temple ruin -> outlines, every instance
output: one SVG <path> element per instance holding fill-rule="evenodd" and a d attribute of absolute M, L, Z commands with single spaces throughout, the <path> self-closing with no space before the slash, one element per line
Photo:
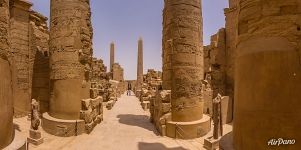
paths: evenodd
<path fill-rule="evenodd" d="M 286 150 L 299 150 L 301 137 L 297 127 L 301 126 L 300 106 L 301 72 L 300 46 L 301 28 L 301 3 L 297 0 L 280 0 L 276 1 L 254 0 L 228 0 L 229 7 L 223 9 L 226 24 L 217 30 L 210 38 L 208 45 L 203 43 L 203 23 L 202 0 L 164 0 L 162 19 L 162 59 L 153 61 L 161 61 L 160 69 L 149 69 L 148 42 L 146 35 L 138 39 L 136 63 L 131 70 L 127 70 L 130 66 L 125 66 L 124 61 L 115 59 L 121 52 L 115 49 L 115 42 L 106 43 L 109 47 L 107 59 L 94 56 L 97 50 L 92 42 L 94 31 L 92 25 L 93 18 L 90 0 L 50 0 L 50 16 L 45 16 L 32 8 L 35 4 L 25 0 L 0 0 L 0 119 L 3 123 L 0 127 L 0 149 L 8 150 L 63 149 L 132 149 L 136 150 L 153 149 L 184 149 L 259 150 L 273 149 Z M 127 79 L 128 72 L 136 69 L 133 80 Z"/>

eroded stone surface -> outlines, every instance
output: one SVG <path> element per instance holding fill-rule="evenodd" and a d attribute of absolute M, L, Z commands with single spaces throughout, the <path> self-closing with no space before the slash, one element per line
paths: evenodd
<path fill-rule="evenodd" d="M 9 62 L 9 54 L 10 48 L 9 41 L 10 43 L 9 34 L 9 1 L 7 0 L 3 0 L 1 1 L 0 2 L 0 73 L 1 71 L 0 76 L 1 80 L 0 85 L 0 120 L 2 121 L 2 125 L 0 127 L 0 149 L 4 148 L 12 142 L 14 134 L 13 123 L 13 100 L 12 85 L 11 66 Z"/>
<path fill-rule="evenodd" d="M 300 91 L 301 87 L 300 50 L 300 46 L 301 34 L 300 30 L 301 4 L 299 0 L 279 0 L 275 1 L 257 0 L 239 0 L 238 31 L 237 51 L 235 73 L 235 101 L 233 138 L 234 148 L 239 149 L 251 150 L 256 149 L 268 149 L 272 148 L 266 143 L 274 137 L 282 137 L 286 139 L 293 139 L 297 141 L 301 141 L 301 132 L 297 132 L 301 126 Z M 283 145 L 276 149 L 299 149 L 300 144 L 296 144 L 292 145 Z M 256 133 L 254 135 L 254 128 Z"/>
<path fill-rule="evenodd" d="M 52 0 L 51 3 L 51 17 L 50 22 L 51 26 L 50 33 L 50 86 L 51 87 L 50 94 L 50 107 L 49 114 L 53 117 L 64 119 L 79 119 L 81 104 L 79 99 L 85 99 L 90 97 L 89 91 L 90 87 L 90 83 L 89 79 L 91 70 L 92 56 L 92 30 L 90 6 L 90 0 L 85 1 L 77 0 L 68 1 Z"/>

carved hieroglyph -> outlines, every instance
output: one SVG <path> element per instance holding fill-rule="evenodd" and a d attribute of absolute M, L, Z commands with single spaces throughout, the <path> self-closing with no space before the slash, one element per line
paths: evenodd
<path fill-rule="evenodd" d="M 90 0 L 70 0 L 66 1 L 56 0 L 51 0 L 51 10 L 50 33 L 50 81 L 50 115 L 53 117 L 63 119 L 78 119 L 81 107 L 81 99 L 90 98 L 89 89 L 90 87 L 89 82 L 92 57 L 92 30 L 90 6 Z"/>
<path fill-rule="evenodd" d="M 163 25 L 163 89 L 167 89 L 171 88 L 172 104 L 172 121 L 186 122 L 198 120 L 202 118 L 203 109 L 202 92 L 203 67 L 202 44 L 202 28 L 201 5 L 201 0 L 181 0 L 177 1 L 171 0 L 165 0 L 164 18 Z"/>
<path fill-rule="evenodd" d="M 301 125 L 301 111 L 300 107 L 301 103 L 300 99 L 301 95 L 301 43 L 301 5 L 300 0 L 279 0 L 275 1 L 265 0 L 239 0 L 238 37 L 235 73 L 235 100 L 233 133 L 234 139 L 234 148 L 247 150 L 262 149 L 271 149 L 271 145 L 267 145 L 269 141 L 274 138 L 282 138 L 289 140 L 301 141 L 301 132 L 298 131 Z M 293 145 L 280 145 L 278 149 L 300 149 L 300 142 Z"/>
<path fill-rule="evenodd" d="M 4 148 L 5 147 L 12 142 L 13 136 L 13 106 L 12 87 L 11 68 L 9 60 L 9 51 L 10 47 L 9 42 L 9 1 L 7 0 L 1 0 L 0 3 L 0 73 L 0 79 L 1 77 L 0 86 L 0 119 L 2 123 L 1 122 L 0 131 L 0 149 Z"/>

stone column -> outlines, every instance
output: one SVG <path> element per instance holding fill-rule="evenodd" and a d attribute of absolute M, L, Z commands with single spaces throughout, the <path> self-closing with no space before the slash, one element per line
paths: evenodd
<path fill-rule="evenodd" d="M 170 82 L 168 86 L 171 86 L 172 110 L 171 122 L 167 123 L 167 136 L 186 139 L 199 137 L 207 133 L 210 128 L 209 117 L 207 116 L 203 117 L 203 100 L 202 93 L 203 67 L 203 54 L 202 25 L 201 4 L 201 0 L 165 0 L 163 28 L 163 42 L 164 46 L 163 53 L 165 65 L 163 68 L 164 76 L 163 74 L 164 82 Z M 170 79 L 165 79 L 166 75 L 167 73 Z M 177 133 L 181 132 L 181 134 Z"/>
<path fill-rule="evenodd" d="M 141 90 L 143 82 L 143 41 L 141 37 L 140 37 L 138 41 L 138 54 L 137 69 L 137 83 L 136 90 Z"/>
<path fill-rule="evenodd" d="M 11 0 L 10 3 L 11 4 L 10 8 L 11 16 L 10 15 L 11 50 L 13 53 L 13 79 L 14 89 L 13 87 L 14 93 L 14 115 L 17 117 L 27 116 L 30 112 L 31 97 L 32 77 L 30 63 L 31 56 L 30 49 L 29 32 L 30 26 L 29 21 L 30 23 L 30 9 L 32 5 L 30 2 L 22 0 Z"/>
<path fill-rule="evenodd" d="M 114 63 L 115 63 L 115 45 L 113 41 L 110 45 L 110 73 L 112 71 Z"/>
<path fill-rule="evenodd" d="M 246 150 L 265 149 L 273 149 L 273 146 L 267 145 L 271 140 L 281 138 L 288 140 L 295 140 L 295 145 L 284 145 L 276 146 L 278 150 L 291 149 L 300 149 L 301 132 L 299 132 L 301 124 L 301 103 L 300 99 L 301 95 L 300 89 L 301 89 L 301 23 L 301 5 L 300 0 L 280 0 L 276 1 L 256 0 L 240 0 L 239 5 L 238 30 L 238 37 L 235 73 L 235 92 L 234 125 L 233 133 L 234 139 L 234 148 Z"/>
<path fill-rule="evenodd" d="M 10 63 L 8 59 L 9 55 L 8 55 L 10 47 L 9 42 L 9 37 L 8 39 L 9 33 L 9 1 L 7 0 L 2 0 L 0 3 L 0 56 L 0 80 L 1 78 L 0 87 L 0 119 L 2 122 L 0 128 L 0 149 L 1 149 L 7 146 L 12 142 L 13 138 L 14 131 L 13 128 L 13 110 L 12 79 L 11 68 Z"/>
<path fill-rule="evenodd" d="M 80 118 L 81 100 L 90 98 L 90 92 L 89 94 L 90 84 L 89 78 L 91 69 L 92 53 L 92 28 L 91 23 L 90 0 L 72 0 L 65 1 L 57 0 L 51 0 L 50 32 L 50 106 L 49 113 L 50 117 L 45 114 L 44 119 L 43 127 L 46 131 L 56 135 L 60 134 L 62 129 L 63 131 L 70 130 L 70 132 L 75 131 L 72 128 L 73 124 L 70 126 L 66 125 L 59 128 L 54 118 L 66 120 L 76 120 Z M 78 121 L 74 121 L 76 124 L 76 128 L 80 126 Z M 78 128 L 75 134 L 78 134 Z M 67 134 L 62 136 L 68 136 Z M 64 124 L 71 123 L 70 122 Z"/>

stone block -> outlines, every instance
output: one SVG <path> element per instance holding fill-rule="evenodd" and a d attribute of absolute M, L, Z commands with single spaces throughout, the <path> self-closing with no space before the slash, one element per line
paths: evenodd
<path fill-rule="evenodd" d="M 44 138 L 41 136 L 41 132 L 38 130 L 36 130 L 30 129 L 29 134 L 30 135 L 27 139 L 28 142 L 35 145 L 39 145 L 43 143 L 44 142 Z"/>
<path fill-rule="evenodd" d="M 149 101 L 145 101 L 141 103 L 142 107 L 145 111 L 149 109 L 150 107 L 150 102 Z"/>
<path fill-rule="evenodd" d="M 91 99 L 83 99 L 81 102 L 82 110 L 89 110 L 91 106 L 91 102 L 90 104 Z"/>
<path fill-rule="evenodd" d="M 97 97 L 99 93 L 97 88 L 90 88 L 90 98 L 94 99 L 97 98 Z"/>
<path fill-rule="evenodd" d="M 232 109 L 231 104 L 232 104 L 229 96 L 224 96 L 223 98 L 222 96 L 221 105 L 222 121 L 222 123 L 223 125 L 227 123 L 231 123 L 232 121 Z"/>
<path fill-rule="evenodd" d="M 165 113 L 163 114 L 170 112 L 171 110 L 171 103 L 162 103 L 162 107 L 161 105 L 162 109 L 162 113 Z"/>
<path fill-rule="evenodd" d="M 221 139 L 215 139 L 212 137 L 207 137 L 209 138 L 205 138 L 204 141 L 204 148 L 208 150 L 218 150 L 219 148 L 219 140 Z"/>

